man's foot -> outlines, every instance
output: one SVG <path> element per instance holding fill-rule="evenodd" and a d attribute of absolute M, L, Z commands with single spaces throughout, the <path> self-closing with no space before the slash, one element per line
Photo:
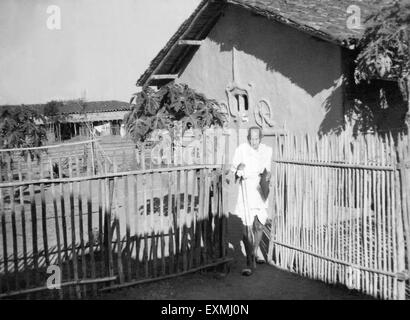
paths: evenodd
<path fill-rule="evenodd" d="M 242 270 L 241 274 L 244 276 L 251 276 L 253 273 L 251 269 L 247 268 L 246 268 Z"/>
<path fill-rule="evenodd" d="M 259 264 L 264 264 L 265 262 L 266 261 L 262 258 L 256 258 L 256 263 Z"/>

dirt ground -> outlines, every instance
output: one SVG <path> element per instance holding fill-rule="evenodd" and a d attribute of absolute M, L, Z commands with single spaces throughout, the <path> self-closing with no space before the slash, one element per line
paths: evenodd
<path fill-rule="evenodd" d="M 332 286 L 319 281 L 310 280 L 291 273 L 283 271 L 268 265 L 259 265 L 255 273 L 250 277 L 243 277 L 240 273 L 240 264 L 234 262 L 230 272 L 224 276 L 212 269 L 205 272 L 192 274 L 172 279 L 141 285 L 104 294 L 98 299 L 129 300 L 249 300 L 359 300 L 372 298 L 344 288 Z"/>
<path fill-rule="evenodd" d="M 284 271 L 267 264 L 258 265 L 255 273 L 249 277 L 242 276 L 241 271 L 245 264 L 246 259 L 241 244 L 242 232 L 241 221 L 234 216 L 230 214 L 228 226 L 229 250 L 228 256 L 233 258 L 229 272 L 224 274 L 214 268 L 176 278 L 149 283 L 103 294 L 98 299 L 154 300 L 352 300 L 373 299 L 367 296 L 340 286 L 334 286 L 299 276 L 299 275 Z"/>
<path fill-rule="evenodd" d="M 102 294 L 98 299 L 129 300 L 357 300 L 372 299 L 371 297 L 349 290 L 345 287 L 329 285 L 322 282 L 305 278 L 293 273 L 284 271 L 267 264 L 258 265 L 255 273 L 249 277 L 241 276 L 241 270 L 245 265 L 246 260 L 240 243 L 242 235 L 241 221 L 234 216 L 230 214 L 228 226 L 228 234 L 230 246 L 228 256 L 233 258 L 229 273 L 223 274 L 214 268 L 176 278 L 154 282 Z"/>

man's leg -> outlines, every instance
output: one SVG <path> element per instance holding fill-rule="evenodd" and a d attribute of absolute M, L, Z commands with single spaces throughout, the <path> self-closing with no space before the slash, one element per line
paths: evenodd
<path fill-rule="evenodd" d="M 254 234 L 252 228 L 252 226 L 244 226 L 243 240 L 245 248 L 246 254 L 247 263 L 247 267 L 253 269 L 255 268 L 254 244 Z"/>
<path fill-rule="evenodd" d="M 261 241 L 263 236 L 264 226 L 259 220 L 257 216 L 256 215 L 254 220 L 253 227 L 254 238 L 253 249 L 253 254 L 256 260 L 258 258 L 262 261 L 262 257 L 258 257 L 258 252 Z"/>

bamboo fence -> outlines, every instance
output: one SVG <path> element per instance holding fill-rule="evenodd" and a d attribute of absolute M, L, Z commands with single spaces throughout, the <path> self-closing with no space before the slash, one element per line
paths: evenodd
<path fill-rule="evenodd" d="M 37 171 L 33 170 L 33 161 L 27 157 L 27 171 L 5 169 L 0 182 L 0 298 L 78 298 L 92 297 L 100 292 L 172 277 L 223 264 L 229 261 L 227 257 L 227 221 L 223 211 L 222 176 L 222 158 L 218 160 L 218 146 L 225 138 L 220 135 L 203 135 L 200 147 L 202 164 L 185 165 L 173 162 L 165 166 L 146 165 L 144 149 L 137 156 L 141 167 L 137 170 L 120 170 L 129 167 L 127 157 L 115 157 L 102 160 L 80 155 L 68 156 L 67 170 L 54 170 L 58 175 L 51 175 L 54 160 L 50 158 L 36 163 Z M 50 290 L 47 285 L 51 272 L 48 266 L 59 266 L 61 280 L 61 290 Z M 6 166 L 12 162 L 10 157 L 4 157 Z M 94 170 L 98 165 L 103 169 Z M 212 145 L 205 139 L 212 140 Z M 100 159 L 104 156 L 101 150 Z"/>
<path fill-rule="evenodd" d="M 62 177 L 69 177 L 69 166 L 71 165 L 74 173 L 85 174 L 88 170 L 87 165 L 91 165 L 91 172 L 95 175 L 98 171 L 103 173 L 103 163 L 109 159 L 103 155 L 97 139 L 90 140 L 28 148 L 12 149 L 0 149 L 0 173 L 2 181 L 14 181 L 34 179 L 35 180 L 42 178 L 47 179 L 57 178 L 61 174 Z M 79 163 L 76 162 L 69 164 L 69 161 L 75 161 L 78 157 Z"/>
<path fill-rule="evenodd" d="M 334 284 L 342 284 L 348 287 L 382 299 L 403 299 L 408 298 L 409 260 L 409 204 L 410 178 L 408 165 L 404 163 L 410 159 L 409 141 L 408 137 L 399 137 L 370 135 L 360 136 L 354 139 L 346 135 L 317 137 L 291 135 L 277 136 L 273 148 L 273 186 L 271 196 L 274 203 L 268 255 L 271 264 L 307 277 Z"/>

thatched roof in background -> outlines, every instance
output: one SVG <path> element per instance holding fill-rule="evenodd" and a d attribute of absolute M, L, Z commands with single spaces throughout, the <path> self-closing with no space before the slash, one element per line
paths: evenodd
<path fill-rule="evenodd" d="M 192 14 L 180 27 L 166 45 L 151 62 L 148 68 L 137 81 L 137 86 L 152 85 L 162 85 L 168 80 L 153 80 L 149 78 L 155 74 L 171 74 L 178 73 L 183 63 L 194 54 L 197 48 L 190 46 L 177 45 L 177 41 L 182 39 L 193 40 L 204 40 L 226 7 L 230 5 L 240 6 L 254 13 L 285 24 L 311 35 L 347 48 L 358 41 L 363 35 L 364 29 L 352 30 L 347 28 L 346 23 L 349 14 L 346 9 L 351 5 L 358 5 L 361 10 L 362 24 L 372 14 L 378 11 L 384 6 L 391 4 L 394 0 L 203 0 Z"/>
<path fill-rule="evenodd" d="M 130 103 L 113 100 L 114 101 L 98 101 L 80 102 L 77 100 L 70 100 L 68 101 L 62 101 L 62 105 L 58 107 L 57 113 L 63 115 L 73 114 L 88 113 L 110 112 L 119 111 L 127 111 L 131 109 Z M 40 113 L 44 114 L 44 110 L 47 104 L 35 104 L 33 105 L 26 105 L 38 110 Z M 9 106 L 3 105 L 5 106 L 0 106 L 0 108 L 12 108 L 16 106 L 8 105 Z"/>

